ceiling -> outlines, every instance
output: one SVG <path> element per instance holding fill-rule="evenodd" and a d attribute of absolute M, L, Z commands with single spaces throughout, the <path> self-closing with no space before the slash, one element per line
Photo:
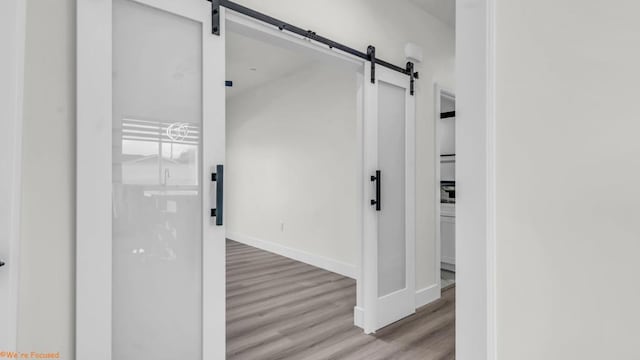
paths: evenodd
<path fill-rule="evenodd" d="M 451 27 L 455 27 L 455 0 L 408 0 L 410 1 Z"/>
<path fill-rule="evenodd" d="M 284 77 L 299 70 L 313 61 L 308 55 L 280 47 L 267 42 L 258 40 L 229 31 L 227 35 L 226 47 L 227 57 L 227 80 L 233 81 L 233 86 L 227 90 L 227 96 L 232 97 L 251 89 L 258 87 L 276 79 Z"/>

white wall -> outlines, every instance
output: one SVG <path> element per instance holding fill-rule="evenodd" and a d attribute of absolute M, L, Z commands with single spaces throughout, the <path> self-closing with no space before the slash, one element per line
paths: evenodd
<path fill-rule="evenodd" d="M 496 42 L 497 46 L 497 255 L 498 359 L 637 359 L 640 334 L 640 262 L 638 258 L 640 251 L 640 187 L 640 101 L 640 49 L 637 45 L 640 37 L 640 2 L 631 0 L 609 2 L 572 0 L 559 2 L 551 0 L 529 1 L 497 0 Z"/>
<path fill-rule="evenodd" d="M 25 33 L 25 4 L 20 0 L 5 0 L 0 3 L 0 43 L 3 47 L 3 52 L 0 58 L 0 123 L 2 131 L 0 131 L 0 168 L 4 172 L 0 179 L 0 261 L 6 264 L 0 269 L 0 335 L 0 349 L 15 350 L 16 346 L 19 266 L 19 232 L 21 157 L 23 82 L 24 39 Z"/>
<path fill-rule="evenodd" d="M 356 126 L 357 116 L 356 96 L 357 92 L 356 75 L 353 70 L 319 63 L 311 63 L 286 76 L 241 93 L 227 100 L 227 159 L 225 169 L 225 214 L 229 238 L 242 241 L 248 237 L 265 241 L 325 258 L 331 262 L 341 263 L 354 274 L 359 243 L 358 214 L 360 207 L 358 184 L 360 169 L 357 160 Z"/>
<path fill-rule="evenodd" d="M 74 313 L 74 281 L 75 247 L 74 240 L 75 147 L 75 0 L 28 0 L 27 5 L 27 19 L 26 42 L 22 182 L 21 268 L 18 345 L 19 351 L 60 352 L 65 359 L 73 359 Z"/>
<path fill-rule="evenodd" d="M 19 324 L 19 347 L 24 350 L 60 351 L 66 359 L 73 359 L 74 319 L 74 269 L 75 255 L 74 234 L 75 114 L 75 0 L 28 0 L 27 23 L 26 77 L 23 182 L 22 240 L 21 267 L 23 275 L 20 294 L 24 299 L 21 305 Z M 379 57 L 397 64 L 405 64 L 403 50 L 407 42 L 417 43 L 425 49 L 425 62 L 417 66 L 421 76 L 417 83 L 417 220 L 417 254 L 435 260 L 434 207 L 434 163 L 436 156 L 434 147 L 433 82 L 437 81 L 448 88 L 453 88 L 454 31 L 449 27 L 406 1 L 358 0 L 305 1 L 303 6 L 296 0 L 277 0 L 266 2 L 258 0 L 243 0 L 244 4 L 302 26 L 364 51 L 369 44 L 375 44 Z M 434 263 L 417 262 L 417 289 L 435 284 Z"/>

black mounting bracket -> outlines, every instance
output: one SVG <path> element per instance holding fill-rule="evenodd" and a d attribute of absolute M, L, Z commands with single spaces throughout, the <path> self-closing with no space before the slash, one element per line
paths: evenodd
<path fill-rule="evenodd" d="M 367 49 L 367 53 L 368 59 L 371 63 L 371 83 L 375 83 L 375 65 L 376 61 L 375 52 L 376 51 L 374 46 L 370 45 L 369 45 Z"/>
<path fill-rule="evenodd" d="M 406 66 L 406 70 L 410 77 L 410 95 L 414 96 L 414 86 L 415 78 L 419 77 L 418 76 L 418 72 L 414 72 L 414 64 L 411 62 L 407 62 Z"/>
<path fill-rule="evenodd" d="M 211 23 L 212 29 L 212 34 L 220 36 L 220 0 L 211 0 L 211 4 L 212 8 L 211 10 L 212 24 Z"/>

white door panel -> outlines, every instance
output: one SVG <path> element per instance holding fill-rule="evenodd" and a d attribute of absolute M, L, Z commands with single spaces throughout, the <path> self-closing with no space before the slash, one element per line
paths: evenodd
<path fill-rule="evenodd" d="M 410 80 L 408 76 L 382 67 L 376 66 L 376 83 L 365 83 L 365 167 L 368 171 L 367 180 L 373 175 L 367 196 L 375 201 L 365 210 L 364 233 L 364 256 L 365 332 L 370 333 L 415 312 L 415 139 L 414 130 L 415 122 L 414 97 L 409 94 Z M 367 66 L 364 77 L 369 80 L 370 72 Z"/>
<path fill-rule="evenodd" d="M 84 175 L 92 166 L 109 175 L 110 181 L 100 183 L 94 192 L 79 192 L 78 211 L 102 228 L 110 229 L 108 236 L 101 239 L 110 250 L 98 255 L 87 242 L 86 219 L 78 222 L 78 273 L 78 324 L 77 359 L 220 359 L 225 357 L 224 312 L 225 283 L 224 278 L 224 226 L 218 226 L 210 214 L 216 200 L 211 170 L 224 163 L 225 69 L 224 37 L 211 34 L 211 5 L 200 0 L 102 0 L 110 3 L 111 12 L 100 18 L 110 30 L 110 40 L 79 34 L 79 70 L 79 89 L 90 76 L 90 52 L 107 53 L 112 61 L 107 64 L 111 76 L 94 79 L 93 86 L 79 98 L 79 122 L 90 115 L 105 119 L 96 125 L 112 128 L 110 132 L 95 132 L 82 126 L 78 129 L 79 152 L 97 151 L 101 154 L 92 164 L 79 157 L 78 171 Z M 85 200 L 103 192 L 110 193 L 109 216 L 92 215 L 83 208 Z M 101 95 L 99 89 L 111 89 L 109 96 L 110 113 L 87 109 L 83 106 Z M 79 0 L 79 23 L 91 15 L 95 16 L 100 2 Z M 103 294 L 98 301 L 89 301 L 91 293 Z M 79 176 L 79 190 L 86 184 L 85 176 Z M 83 147 L 92 142 L 100 149 Z M 110 146 L 102 146 L 106 136 Z M 111 312 L 102 311 L 108 305 Z"/>
<path fill-rule="evenodd" d="M 146 358 L 202 358 L 202 255 L 201 179 L 202 77 L 202 30 L 199 22 L 166 11 L 126 0 L 115 0 L 113 10 L 113 209 L 112 351 L 114 359 L 130 360 Z"/>
<path fill-rule="evenodd" d="M 380 80 L 378 87 L 378 166 L 381 171 L 381 199 L 381 209 L 378 220 L 378 264 L 379 268 L 378 287 L 378 296 L 382 297 L 393 292 L 406 288 L 406 252 L 405 229 L 405 106 L 405 89 Z"/>

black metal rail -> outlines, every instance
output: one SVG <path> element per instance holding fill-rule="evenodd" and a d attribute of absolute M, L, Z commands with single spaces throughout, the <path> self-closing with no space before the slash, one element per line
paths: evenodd
<path fill-rule="evenodd" d="M 351 55 L 365 60 L 370 61 L 374 64 L 379 65 L 404 74 L 411 77 L 412 84 L 414 79 L 419 78 L 419 74 L 413 71 L 413 63 L 409 62 L 405 68 L 393 64 L 375 57 L 375 48 L 371 45 L 367 52 L 362 52 L 319 35 L 311 30 L 305 30 L 301 28 L 228 0 L 207 0 L 212 2 L 212 34 L 220 35 L 220 13 L 219 9 L 221 6 L 234 11 L 258 20 L 276 27 L 282 31 L 287 31 L 304 37 Z M 376 73 L 372 72 L 372 82 Z M 370 51 L 372 47 L 374 51 Z"/>

